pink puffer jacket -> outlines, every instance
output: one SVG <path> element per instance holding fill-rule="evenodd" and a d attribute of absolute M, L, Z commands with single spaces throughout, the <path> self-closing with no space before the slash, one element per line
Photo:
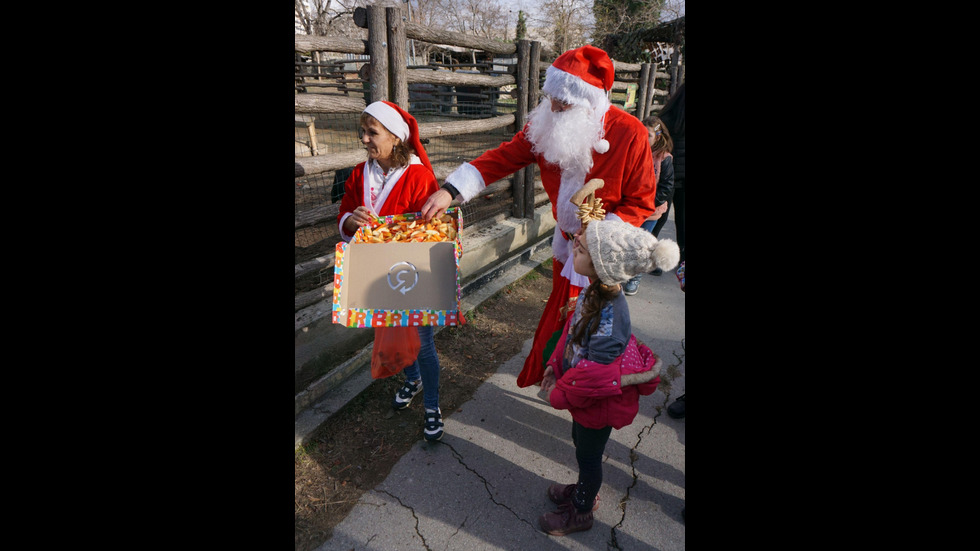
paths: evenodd
<path fill-rule="evenodd" d="M 632 423 L 638 411 L 639 396 L 653 394 L 659 383 L 660 360 L 648 346 L 639 343 L 632 334 L 624 351 L 612 364 L 601 364 L 583 358 L 574 368 L 562 373 L 562 359 L 568 332 L 569 319 L 547 365 L 551 367 L 557 379 L 556 384 L 549 397 L 551 405 L 557 409 L 568 409 L 576 422 L 588 428 L 598 429 L 608 426 L 619 429 Z"/>

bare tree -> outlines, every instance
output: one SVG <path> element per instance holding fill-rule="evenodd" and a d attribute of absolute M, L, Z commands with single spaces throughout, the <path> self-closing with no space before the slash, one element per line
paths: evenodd
<path fill-rule="evenodd" d="M 594 36 L 597 42 L 601 42 L 606 35 L 617 35 L 652 26 L 660 21 L 664 0 L 595 0 L 593 8 L 596 22 Z"/>
<path fill-rule="evenodd" d="M 665 0 L 661 9 L 661 21 L 672 21 L 677 19 L 680 17 L 685 15 L 685 0 Z"/>
<path fill-rule="evenodd" d="M 357 37 L 363 33 L 353 23 L 352 15 L 355 8 L 366 6 L 367 0 L 294 0 L 294 12 L 295 30 L 309 35 Z"/>
<path fill-rule="evenodd" d="M 590 42 L 594 26 L 594 21 L 591 0 L 546 0 L 539 5 L 535 22 L 543 29 L 547 29 L 550 36 L 546 39 L 542 36 L 542 42 L 549 41 L 555 53 L 559 54 L 569 49 L 579 47 Z"/>
<path fill-rule="evenodd" d="M 446 0 L 411 0 L 408 4 L 408 16 L 410 22 L 426 27 L 441 29 L 445 28 L 443 13 L 443 4 Z M 410 54 L 419 58 L 418 64 L 427 64 L 431 53 L 436 50 L 436 46 L 430 43 L 410 40 L 409 44 Z"/>
<path fill-rule="evenodd" d="M 500 0 L 451 0 L 444 3 L 444 7 L 447 18 L 448 29 L 484 38 L 504 41 L 508 32 L 507 25 L 507 11 L 502 5 Z"/>

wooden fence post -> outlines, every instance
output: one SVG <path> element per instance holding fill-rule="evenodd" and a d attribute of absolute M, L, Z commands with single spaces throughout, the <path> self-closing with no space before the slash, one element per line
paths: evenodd
<path fill-rule="evenodd" d="M 532 110 L 537 106 L 540 96 L 540 80 L 541 64 L 540 60 L 541 52 L 541 43 L 538 41 L 531 42 L 528 87 L 528 111 Z"/>
<path fill-rule="evenodd" d="M 641 67 L 636 95 L 636 117 L 642 121 L 647 114 L 648 108 L 647 104 L 645 100 L 648 84 L 648 80 L 650 69 L 650 63 L 642 63 Z"/>
<path fill-rule="evenodd" d="M 515 133 L 520 131 L 526 121 L 528 108 L 528 98 L 529 54 L 530 47 L 528 40 L 524 39 L 518 42 L 517 49 L 517 73 L 515 77 L 516 83 L 517 98 L 515 114 Z M 526 216 L 526 210 L 525 173 L 528 168 L 522 168 L 512 175 L 513 217 L 522 218 Z"/>
<path fill-rule="evenodd" d="M 367 7 L 369 36 L 368 38 L 369 46 L 368 50 L 371 58 L 371 80 L 370 85 L 372 102 L 388 100 L 388 57 L 387 28 L 384 6 L 372 5 Z"/>
<path fill-rule="evenodd" d="M 655 95 L 657 68 L 657 63 L 651 63 L 650 69 L 647 82 L 647 88 L 644 102 L 646 106 L 644 111 L 647 115 L 652 114 L 653 108 L 653 102 Z"/>
<path fill-rule="evenodd" d="M 683 67 L 680 66 L 680 46 L 675 44 L 671 59 L 670 79 L 669 88 L 669 95 L 673 96 L 683 79 Z"/>
<path fill-rule="evenodd" d="M 387 26 L 387 37 L 389 53 L 389 60 L 392 74 L 391 91 L 391 96 L 396 104 L 407 111 L 409 107 L 409 99 L 407 79 L 407 62 L 405 21 L 402 7 L 385 7 Z"/>
<path fill-rule="evenodd" d="M 536 108 L 539 100 L 540 60 L 541 43 L 533 40 L 530 44 L 528 70 L 528 77 L 526 81 L 527 96 L 527 105 L 526 109 L 528 113 Z M 524 218 L 533 218 L 535 207 L 535 192 L 534 183 L 536 171 L 536 165 L 532 164 L 524 168 Z"/>
<path fill-rule="evenodd" d="M 317 138 L 315 130 L 315 125 L 314 121 L 307 121 L 307 128 L 310 140 L 310 145 L 311 153 L 314 157 L 318 155 L 318 149 Z"/>

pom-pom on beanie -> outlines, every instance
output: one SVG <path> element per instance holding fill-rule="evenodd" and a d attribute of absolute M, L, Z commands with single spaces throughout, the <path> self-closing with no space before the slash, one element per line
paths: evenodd
<path fill-rule="evenodd" d="M 658 268 L 668 271 L 677 266 L 680 258 L 679 248 L 676 242 L 668 239 L 659 240 L 648 231 L 618 220 L 594 220 L 587 225 L 585 232 L 587 246 L 600 281 L 604 284 L 611 285 L 624 283 L 634 276 Z"/>

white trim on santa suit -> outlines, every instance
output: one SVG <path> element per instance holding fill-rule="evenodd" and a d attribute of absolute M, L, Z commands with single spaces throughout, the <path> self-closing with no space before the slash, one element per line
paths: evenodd
<path fill-rule="evenodd" d="M 367 205 L 375 216 L 381 211 L 386 200 L 391 192 L 401 179 L 402 176 L 407 169 L 407 165 L 395 168 L 391 172 L 388 177 L 388 183 L 381 187 L 383 181 L 380 177 L 380 168 L 376 161 L 370 160 L 364 170 L 363 185 L 364 196 L 366 200 Z M 372 187 L 381 190 L 372 205 L 370 200 Z M 418 164 L 423 164 L 417 155 L 412 154 L 410 158 L 409 165 Z"/>
<path fill-rule="evenodd" d="M 607 153 L 611 144 L 605 139 L 605 116 L 611 106 L 610 98 L 614 69 L 611 59 L 598 48 L 584 47 L 564 54 L 546 70 L 546 78 L 542 91 L 549 96 L 561 101 L 590 109 L 596 118 L 602 120 L 602 129 L 592 149 L 599 154 Z M 578 170 L 563 170 L 560 175 L 559 192 L 556 207 L 557 221 L 552 242 L 553 256 L 565 266 L 560 274 L 577 287 L 586 287 L 590 283 L 588 278 L 575 272 L 571 261 L 572 245 L 562 232 L 572 235 L 581 228 L 581 221 L 577 218 L 578 207 L 571 204 L 570 198 L 584 186 L 586 174 Z M 446 178 L 460 193 L 463 202 L 470 200 L 487 186 L 482 175 L 471 163 L 464 162 Z M 606 218 L 621 220 L 615 213 L 607 213 Z"/>

